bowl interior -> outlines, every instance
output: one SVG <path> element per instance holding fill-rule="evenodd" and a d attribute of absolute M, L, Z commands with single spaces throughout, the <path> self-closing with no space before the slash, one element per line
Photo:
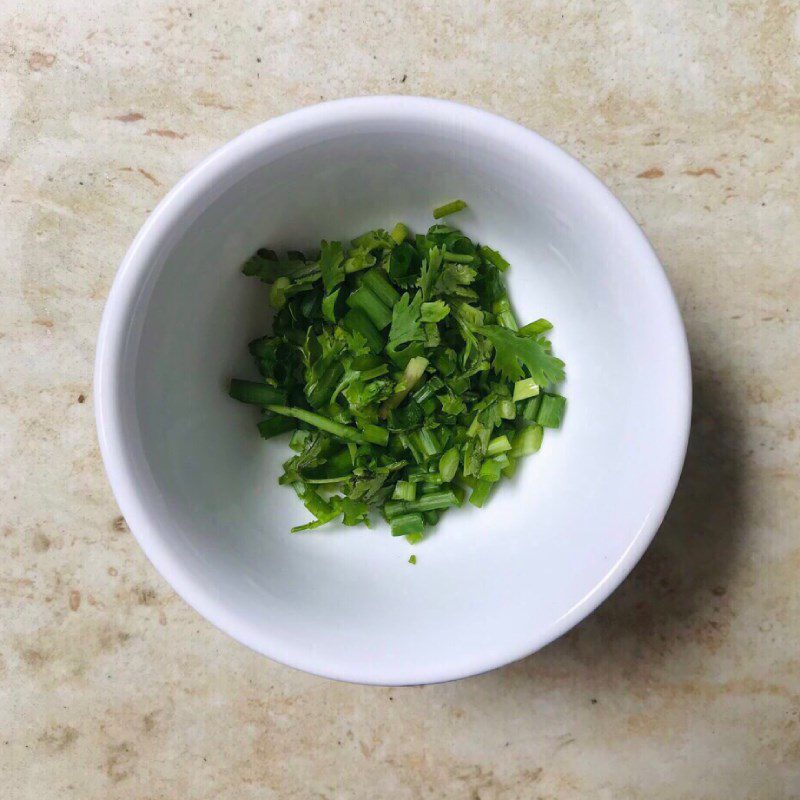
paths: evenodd
<path fill-rule="evenodd" d="M 582 617 L 621 579 L 645 548 L 670 499 L 683 456 L 688 415 L 687 355 L 682 328 L 666 279 L 644 238 L 618 203 L 590 174 L 552 145 L 513 125 L 476 111 L 365 110 L 361 115 L 334 106 L 324 115 L 301 112 L 256 130 L 214 155 L 167 198 L 128 256 L 129 301 L 121 313 L 125 332 L 115 356 L 113 404 L 119 428 L 104 449 L 120 449 L 125 478 L 110 473 L 125 515 L 151 558 L 184 597 L 226 631 L 273 658 L 327 676 L 380 683 L 409 683 L 458 677 L 507 662 L 544 644 Z M 257 411 L 228 399 L 225 386 L 231 376 L 255 376 L 246 343 L 269 330 L 268 287 L 240 274 L 241 263 L 258 247 L 313 249 L 322 238 L 345 240 L 371 228 L 403 221 L 420 232 L 430 226 L 433 206 L 457 197 L 467 199 L 470 209 L 452 218 L 467 234 L 500 250 L 512 265 L 506 279 L 520 320 L 547 316 L 554 324 L 554 350 L 567 364 L 568 411 L 562 431 L 547 432 L 541 453 L 525 460 L 514 479 L 503 483 L 482 511 L 468 505 L 447 513 L 430 538 L 414 548 L 392 537 L 379 519 L 372 531 L 329 526 L 317 532 L 290 536 L 288 528 L 309 518 L 292 491 L 275 483 L 289 452 L 285 439 L 262 442 L 256 432 Z"/>

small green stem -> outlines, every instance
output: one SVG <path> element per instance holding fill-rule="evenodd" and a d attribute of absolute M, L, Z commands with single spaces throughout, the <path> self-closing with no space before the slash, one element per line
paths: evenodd
<path fill-rule="evenodd" d="M 439 219 L 467 208 L 467 203 L 464 201 L 459 199 L 450 202 L 438 207 L 433 210 L 433 215 L 434 219 Z"/>
<path fill-rule="evenodd" d="M 475 260 L 475 256 L 467 254 L 462 254 L 446 251 L 443 256 L 443 260 L 447 262 L 459 263 L 463 263 L 467 264 L 471 263 Z"/>
<path fill-rule="evenodd" d="M 303 409 L 277 405 L 269 405 L 265 407 L 276 414 L 297 419 L 348 441 L 358 444 L 364 444 L 368 441 L 364 435 L 356 429 L 336 422 L 319 414 Z"/>

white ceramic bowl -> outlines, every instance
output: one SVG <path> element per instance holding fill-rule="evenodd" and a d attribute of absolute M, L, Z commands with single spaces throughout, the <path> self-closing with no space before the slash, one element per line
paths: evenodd
<path fill-rule="evenodd" d="M 661 522 L 678 481 L 687 443 L 691 400 L 690 365 L 684 329 L 667 279 L 647 240 L 625 209 L 591 173 L 552 143 L 505 119 L 462 105 L 422 98 L 372 97 L 321 104 L 263 123 L 219 149 L 183 178 L 154 211 L 131 246 L 115 279 L 100 329 L 95 378 L 97 421 L 103 458 L 120 508 L 147 556 L 181 596 L 210 621 L 246 645 L 278 661 L 323 676 L 364 683 L 409 684 L 443 681 L 482 672 L 530 654 L 568 630 L 606 598 L 636 564 Z M 242 262 L 258 247 L 301 249 L 403 220 L 419 231 L 428 228 L 432 207 L 454 198 L 466 198 L 470 208 L 453 219 L 467 234 L 499 249 L 513 265 L 506 278 L 521 320 L 545 316 L 554 322 L 554 351 L 566 361 L 568 409 L 562 430 L 547 433 L 541 453 L 526 460 L 514 480 L 505 482 L 482 511 L 468 505 L 447 513 L 433 535 L 415 548 L 419 564 L 409 566 L 410 545 L 391 537 L 382 521 L 373 530 L 330 527 L 311 534 L 289 535 L 289 528 L 309 517 L 292 491 L 276 484 L 287 443 L 258 439 L 255 411 L 226 397 L 228 377 L 253 374 L 246 343 L 268 331 L 267 288 L 239 274 Z"/>

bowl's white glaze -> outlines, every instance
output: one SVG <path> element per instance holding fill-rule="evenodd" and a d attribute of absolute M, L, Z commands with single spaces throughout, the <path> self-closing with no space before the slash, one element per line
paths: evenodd
<path fill-rule="evenodd" d="M 680 473 L 688 437 L 691 397 L 689 358 L 684 329 L 668 281 L 648 242 L 626 210 L 590 172 L 550 142 L 505 119 L 462 105 L 422 98 L 372 97 L 321 104 L 269 121 L 220 148 L 179 182 L 147 220 L 122 263 L 106 306 L 98 343 L 95 384 L 98 431 L 105 465 L 122 513 L 150 560 L 186 601 L 231 636 L 273 659 L 322 676 L 365 683 L 408 684 L 448 680 L 488 670 L 531 653 L 569 629 L 607 597 L 643 554 L 666 512 Z M 504 483 L 483 511 L 467 506 L 447 513 L 431 538 L 416 547 L 417 567 L 406 563 L 412 549 L 380 523 L 372 531 L 334 528 L 300 536 L 287 531 L 308 516 L 292 492 L 275 484 L 288 449 L 283 441 L 262 442 L 255 431 L 256 412 L 226 398 L 227 379 L 252 372 L 245 344 L 267 330 L 266 287 L 240 275 L 240 264 L 259 246 L 300 249 L 402 220 L 422 231 L 431 223 L 430 208 L 456 197 L 466 198 L 470 209 L 452 219 L 470 235 L 499 249 L 513 263 L 507 277 L 519 317 L 525 322 L 543 315 L 554 321 L 554 351 L 567 362 L 568 411 L 562 431 L 547 433 L 541 453 L 525 461 L 515 480 Z"/>

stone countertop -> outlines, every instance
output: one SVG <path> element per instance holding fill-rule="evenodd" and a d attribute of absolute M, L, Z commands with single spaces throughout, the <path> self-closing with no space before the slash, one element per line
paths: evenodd
<path fill-rule="evenodd" d="M 799 436 L 800 197 L 800 11 L 790 2 L 455 2 L 365 3 L 121 0 L 10 0 L 0 6 L 0 331 L 2 502 L 0 509 L 0 775 L 7 800 L 350 798 L 509 800 L 513 798 L 677 798 L 734 800 L 800 797 L 800 446 Z M 550 137 L 593 169 L 631 209 L 662 258 L 684 314 L 694 361 L 695 413 L 687 464 L 672 510 L 649 552 L 620 590 L 583 624 L 536 656 L 482 676 L 445 685 L 392 689 L 344 685 L 298 673 L 255 655 L 212 627 L 178 599 L 145 558 L 118 513 L 101 465 L 94 428 L 91 383 L 95 332 L 116 267 L 146 215 L 175 181 L 211 149 L 265 118 L 323 99 L 374 93 L 410 93 L 457 99 L 503 114 Z"/>

